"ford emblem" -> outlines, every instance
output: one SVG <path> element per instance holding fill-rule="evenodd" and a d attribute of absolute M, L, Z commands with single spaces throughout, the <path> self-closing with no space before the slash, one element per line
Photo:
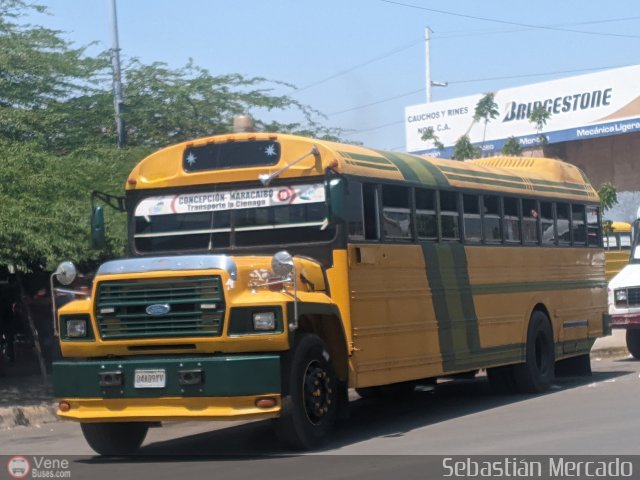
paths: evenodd
<path fill-rule="evenodd" d="M 148 315 L 157 316 L 165 315 L 171 311 L 171 308 L 169 304 L 153 304 L 148 306 L 147 306 L 145 310 Z"/>

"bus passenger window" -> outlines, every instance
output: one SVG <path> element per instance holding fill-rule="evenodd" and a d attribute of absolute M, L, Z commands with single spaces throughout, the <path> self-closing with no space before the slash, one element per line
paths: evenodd
<path fill-rule="evenodd" d="M 570 208 L 569 204 L 565 203 L 557 203 L 556 206 L 557 230 L 558 239 L 558 243 L 562 245 L 569 245 L 571 240 L 570 223 Z"/>
<path fill-rule="evenodd" d="M 539 214 L 537 201 L 527 199 L 522 201 L 522 206 L 523 216 L 522 220 L 523 232 L 523 239 L 525 243 L 532 244 L 537 244 L 539 240 L 538 229 L 538 222 Z"/>
<path fill-rule="evenodd" d="M 492 195 L 485 195 L 483 198 L 484 207 L 483 220 L 483 228 L 486 242 L 491 243 L 498 243 L 502 241 L 502 237 L 500 220 L 499 197 Z"/>
<path fill-rule="evenodd" d="M 418 238 L 434 239 L 437 238 L 437 223 L 435 203 L 435 191 L 423 189 L 415 189 L 416 220 L 417 234 Z"/>
<path fill-rule="evenodd" d="M 459 224 L 458 197 L 457 193 L 454 192 L 440 191 L 440 217 L 442 233 L 442 238 L 447 240 L 456 239 L 460 239 Z"/>
<path fill-rule="evenodd" d="M 465 240 L 472 242 L 480 242 L 482 238 L 482 226 L 480 217 L 479 202 L 479 196 L 475 195 L 463 194 L 463 208 L 464 230 L 464 234 Z"/>
<path fill-rule="evenodd" d="M 587 241 L 587 229 L 585 219 L 585 205 L 571 204 L 572 216 L 572 236 L 574 245 L 585 246 Z"/>
<path fill-rule="evenodd" d="M 593 247 L 600 247 L 600 234 L 601 230 L 598 219 L 598 207 L 594 206 L 586 206 L 587 232 L 587 242 L 588 246 Z"/>
<path fill-rule="evenodd" d="M 363 203 L 364 211 L 365 233 L 365 239 L 370 240 L 376 240 L 380 238 L 378 219 L 378 194 L 376 185 L 372 184 L 363 184 Z"/>
<path fill-rule="evenodd" d="M 540 202 L 540 216 L 541 220 L 542 240 L 542 245 L 554 245 L 555 243 L 554 217 L 553 212 L 553 204 L 550 202 Z"/>
<path fill-rule="evenodd" d="M 412 239 L 411 220 L 411 212 L 409 196 L 410 190 L 405 187 L 400 187 L 385 185 L 382 188 L 383 212 L 383 229 L 385 238 L 404 239 Z"/>
<path fill-rule="evenodd" d="M 503 201 L 504 203 L 504 218 L 505 240 L 510 243 L 519 243 L 521 239 L 520 232 L 520 228 L 519 199 L 509 197 L 505 197 Z"/>

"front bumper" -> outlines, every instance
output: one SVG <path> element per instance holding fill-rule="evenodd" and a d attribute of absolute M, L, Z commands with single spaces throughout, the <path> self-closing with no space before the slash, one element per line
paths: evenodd
<path fill-rule="evenodd" d="M 54 395 L 70 405 L 69 411 L 58 411 L 59 417 L 80 421 L 154 421 L 190 419 L 215 419 L 266 418 L 277 416 L 280 411 L 280 359 L 278 355 L 267 354 L 261 355 L 192 356 L 157 359 L 128 358 L 99 360 L 55 361 L 53 369 Z M 154 370 L 163 369 L 166 373 L 166 385 L 161 388 L 135 388 L 133 379 L 137 369 Z M 180 385 L 178 372 L 182 370 L 201 370 L 203 382 L 195 385 Z M 101 386 L 99 373 L 120 371 L 124 382 L 118 386 Z M 256 405 L 259 400 L 266 398 L 275 399 L 275 404 L 267 408 L 260 408 Z"/>
<path fill-rule="evenodd" d="M 610 322 L 611 328 L 622 328 L 626 329 L 635 328 L 640 328 L 640 313 L 634 313 L 632 314 L 612 314 Z"/>

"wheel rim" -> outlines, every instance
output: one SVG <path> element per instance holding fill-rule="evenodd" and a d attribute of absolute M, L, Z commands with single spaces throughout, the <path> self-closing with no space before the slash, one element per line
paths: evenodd
<path fill-rule="evenodd" d="M 330 410 L 332 402 L 331 397 L 332 397 L 331 378 L 328 373 L 318 361 L 311 361 L 305 370 L 303 388 L 303 396 L 306 415 L 310 422 L 314 424 L 319 424 Z"/>

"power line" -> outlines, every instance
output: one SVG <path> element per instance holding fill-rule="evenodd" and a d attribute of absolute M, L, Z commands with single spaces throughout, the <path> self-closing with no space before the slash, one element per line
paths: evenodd
<path fill-rule="evenodd" d="M 492 80 L 496 80 L 520 78 L 552 75 L 568 73 L 576 73 L 590 71 L 606 70 L 616 68 L 622 68 L 631 65 L 618 65 L 616 66 L 600 67 L 581 69 L 568 70 L 543 73 L 536 73 L 497 77 L 491 77 L 463 80 L 453 81 L 447 82 L 450 84 L 457 84 L 479 82 Z M 348 136 L 372 131 L 397 125 L 404 122 L 404 120 L 398 121 L 376 126 L 361 130 L 353 130 L 343 135 Z M 349 111 L 392 100 L 403 96 L 407 96 L 412 94 L 421 93 L 424 89 L 420 90 L 382 100 L 358 107 L 354 107 L 348 110 Z"/>
<path fill-rule="evenodd" d="M 484 81 L 534 77 L 546 76 L 569 73 L 576 73 L 626 67 L 631 65 L 615 65 L 617 66 L 598 67 L 550 72 L 538 73 L 532 73 L 516 75 L 495 77 L 491 77 L 472 79 L 448 81 L 448 84 L 454 84 L 475 83 Z M 424 88 L 415 90 L 376 101 L 327 114 L 328 117 L 334 116 L 380 104 L 424 92 Z"/>
<path fill-rule="evenodd" d="M 559 27 L 539 25 L 516 22 L 485 17 L 476 16 L 429 8 L 415 5 L 407 4 L 391 0 L 379 0 L 379 1 L 395 5 L 447 15 L 464 18 L 491 22 L 530 28 L 584 34 L 588 35 L 605 36 L 624 38 L 640 38 L 640 36 L 634 35 L 630 35 L 589 31 L 570 29 Z"/>

